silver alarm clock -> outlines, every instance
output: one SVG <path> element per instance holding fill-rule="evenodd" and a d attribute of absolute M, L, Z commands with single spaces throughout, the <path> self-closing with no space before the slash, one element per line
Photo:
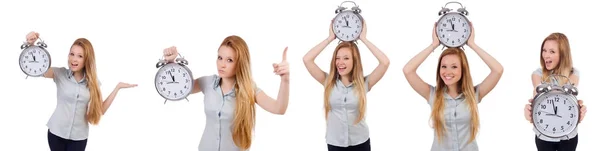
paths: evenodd
<path fill-rule="evenodd" d="M 355 41 L 359 38 L 362 31 L 363 25 L 363 19 L 361 15 L 360 16 L 361 10 L 354 1 L 343 1 L 334 12 L 338 15 L 335 16 L 332 29 L 337 39 L 344 41 Z M 352 3 L 355 5 L 349 9 L 342 6 L 345 3 Z"/>
<path fill-rule="evenodd" d="M 550 78 L 556 79 L 556 77 L 562 77 L 568 79 L 568 77 L 560 75 L 551 75 L 543 80 L 541 84 L 536 87 L 536 91 L 537 93 L 533 99 L 532 110 L 532 118 L 535 128 L 542 134 L 551 138 L 557 138 L 565 136 L 575 130 L 579 122 L 579 115 L 580 107 L 577 100 L 578 90 L 570 81 L 568 83 L 561 86 L 550 82 L 545 82 Z"/>
<path fill-rule="evenodd" d="M 48 71 L 51 66 L 51 58 L 50 53 L 46 50 L 47 46 L 41 39 L 37 44 L 31 45 L 26 42 L 20 46 L 22 51 L 19 57 L 19 64 L 21 71 L 27 75 L 26 77 L 40 77 L 44 75 Z"/>
<path fill-rule="evenodd" d="M 178 101 L 183 99 L 187 99 L 187 97 L 192 91 L 194 83 L 193 76 L 191 70 L 187 67 L 188 61 L 183 58 L 178 53 L 179 57 L 173 62 L 169 63 L 163 59 L 160 59 L 156 66 L 159 70 L 157 72 L 155 76 L 155 87 L 159 95 L 165 99 L 165 105 L 167 100 L 174 101 Z"/>
<path fill-rule="evenodd" d="M 449 47 L 454 48 L 461 47 L 466 43 L 469 38 L 471 34 L 471 28 L 469 20 L 467 18 L 468 12 L 465 7 L 463 7 L 461 3 L 457 2 L 448 2 L 438 13 L 439 16 L 441 16 L 437 22 L 436 29 L 437 36 L 440 41 L 445 47 Z M 460 4 L 460 8 L 455 10 L 447 8 L 448 4 L 452 3 Z"/>

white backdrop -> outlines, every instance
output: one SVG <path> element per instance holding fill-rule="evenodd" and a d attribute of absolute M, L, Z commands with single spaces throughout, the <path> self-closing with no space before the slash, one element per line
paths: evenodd
<path fill-rule="evenodd" d="M 303 55 L 316 44 L 327 37 L 329 21 L 335 16 L 334 11 L 341 0 L 283 1 L 168 1 L 161 2 L 139 1 L 0 1 L 0 48 L 4 53 L 1 62 L 5 67 L 0 76 L 4 81 L 0 92 L 3 98 L 0 108 L 0 150 L 48 150 L 45 125 L 56 105 L 56 87 L 51 79 L 35 78 L 26 79 L 17 64 L 18 49 L 29 31 L 38 31 L 49 46 L 54 66 L 66 66 L 69 47 L 74 40 L 80 37 L 89 38 L 96 51 L 98 72 L 103 84 L 102 90 L 105 98 L 120 81 L 140 84 L 135 88 L 121 90 L 99 125 L 91 127 L 87 151 L 162 150 L 189 151 L 196 150 L 204 127 L 205 120 L 201 93 L 189 97 L 190 102 L 166 102 L 156 93 L 153 82 L 156 71 L 155 64 L 161 56 L 163 48 L 175 45 L 189 62 L 195 77 L 216 73 L 215 64 L 217 48 L 224 37 L 234 34 L 241 36 L 249 43 L 255 80 L 269 96 L 276 97 L 280 78 L 273 74 L 271 63 L 280 62 L 283 48 L 289 45 L 288 60 L 291 65 L 291 91 L 287 114 L 280 116 L 259 109 L 252 150 L 263 151 L 294 150 L 326 151 L 322 98 L 323 89 L 307 72 L 302 62 Z M 474 24 L 477 44 L 502 63 L 505 69 L 501 81 L 480 105 L 481 129 L 477 140 L 481 151 L 514 150 L 535 150 L 533 127 L 523 117 L 523 106 L 531 96 L 531 72 L 539 66 L 539 51 L 543 38 L 553 32 L 563 32 L 569 37 L 575 66 L 581 70 L 580 98 L 584 100 L 589 109 L 588 115 L 580 126 L 578 150 L 589 151 L 595 146 L 594 137 L 600 134 L 594 127 L 600 126 L 598 104 L 591 95 L 598 82 L 594 77 L 596 63 L 592 55 L 598 33 L 593 17 L 596 6 L 590 2 L 540 1 L 462 1 L 470 12 L 469 18 Z M 430 44 L 433 24 L 438 18 L 437 12 L 447 1 L 417 1 L 357 0 L 369 27 L 367 37 L 392 59 L 387 75 L 368 94 L 368 118 L 373 150 L 429 150 L 433 139 L 433 131 L 429 125 L 430 106 L 408 85 L 401 70 L 409 59 Z M 470 49 L 466 49 L 475 83 L 481 82 L 489 72 L 488 66 Z M 418 72 L 426 82 L 433 84 L 435 80 L 435 65 L 441 51 L 439 47 L 421 66 Z M 365 71 L 372 71 L 378 62 L 361 42 L 360 45 Z M 316 61 L 323 69 L 327 69 L 335 44 L 331 44 Z"/>

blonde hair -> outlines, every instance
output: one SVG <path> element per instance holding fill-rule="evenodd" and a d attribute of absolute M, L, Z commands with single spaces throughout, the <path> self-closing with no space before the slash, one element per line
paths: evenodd
<path fill-rule="evenodd" d="M 232 128 L 232 137 L 235 144 L 242 149 L 246 149 L 250 148 L 252 140 L 252 133 L 255 122 L 255 99 L 254 84 L 251 72 L 250 56 L 248 47 L 245 41 L 241 37 L 234 35 L 226 37 L 222 42 L 220 46 L 226 46 L 232 48 L 236 54 L 235 82 L 234 89 L 235 87 L 236 104 Z"/>
<path fill-rule="evenodd" d="M 545 38 L 541 46 L 540 57 L 540 62 L 542 70 L 542 79 L 546 79 L 550 74 L 557 74 L 569 77 L 573 70 L 571 54 L 570 45 L 568 39 L 565 34 L 559 33 L 553 33 L 551 34 Z M 548 70 L 545 66 L 545 62 L 543 56 L 543 49 L 545 42 L 552 40 L 553 40 L 557 42 L 559 51 L 559 62 L 557 67 L 552 70 Z M 566 83 L 566 79 L 562 78 L 557 78 L 558 81 L 560 85 Z"/>
<path fill-rule="evenodd" d="M 353 81 L 351 81 L 354 85 L 354 90 L 355 94 L 358 98 L 358 103 L 359 113 L 358 117 L 355 122 L 355 124 L 359 122 L 364 118 L 366 107 L 366 94 L 364 78 L 363 74 L 363 70 L 360 53 L 356 44 L 352 42 L 341 42 L 335 49 L 330 65 L 330 69 L 329 74 L 326 78 L 325 90 L 324 99 L 325 117 L 328 118 L 328 113 L 331 109 L 330 103 L 329 103 L 332 90 L 336 83 L 337 78 L 339 74 L 336 67 L 336 57 L 339 50 L 343 48 L 347 48 L 351 50 L 353 62 L 353 67 L 349 74 L 351 75 L 350 79 Z"/>
<path fill-rule="evenodd" d="M 95 59 L 95 55 L 93 47 L 90 41 L 84 38 L 80 38 L 75 40 L 71 47 L 75 46 L 79 46 L 83 48 L 84 66 L 83 70 L 86 76 L 87 86 L 89 90 L 90 96 L 89 110 L 86 116 L 89 123 L 96 125 L 98 124 L 103 114 L 102 103 L 102 97 L 97 78 L 96 66 Z"/>
<path fill-rule="evenodd" d="M 458 83 L 458 93 L 463 93 L 465 100 L 469 107 L 471 115 L 471 119 L 470 123 L 471 129 L 471 134 L 468 143 L 472 142 L 475 138 L 477 134 L 479 127 L 479 120 L 478 109 L 476 100 L 474 87 L 470 73 L 468 61 L 466 56 L 463 50 L 456 48 L 450 48 L 445 50 L 444 50 L 439 58 L 437 69 L 436 81 L 435 98 L 431 114 L 431 118 L 433 119 L 433 126 L 437 136 L 440 141 L 441 141 L 446 131 L 444 115 L 445 103 L 443 94 L 444 89 L 446 86 L 441 77 L 440 74 L 441 61 L 443 57 L 450 55 L 457 55 L 460 61 L 462 70 L 461 71 L 462 76 Z"/>

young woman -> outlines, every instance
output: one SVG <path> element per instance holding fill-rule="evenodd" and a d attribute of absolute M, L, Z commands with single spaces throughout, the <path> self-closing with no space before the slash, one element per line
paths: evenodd
<path fill-rule="evenodd" d="M 378 60 L 379 64 L 370 75 L 364 76 L 360 54 L 357 45 L 352 42 L 342 42 L 336 47 L 330 64 L 330 68 L 328 73 L 319 68 L 314 61 L 327 45 L 336 39 L 330 24 L 329 37 L 310 50 L 303 58 L 305 66 L 314 79 L 315 79 L 324 86 L 324 98 L 325 116 L 327 121 L 326 138 L 329 151 L 341 151 L 345 150 L 352 151 L 370 151 L 370 144 L 369 131 L 365 120 L 366 106 L 366 94 L 384 75 L 388 68 L 390 62 L 386 55 L 366 38 L 367 25 L 364 25 L 359 38 L 375 56 Z"/>
<path fill-rule="evenodd" d="M 43 76 L 47 78 L 52 78 L 56 84 L 57 88 L 57 105 L 54 112 L 46 125 L 49 129 L 47 134 L 49 146 L 52 151 L 84 151 L 86 147 L 89 129 L 88 123 L 94 124 L 98 124 L 102 115 L 108 110 L 120 89 L 134 87 L 138 84 L 119 83 L 111 93 L 106 100 L 102 101 L 102 95 L 100 89 L 100 83 L 97 78 L 94 50 L 90 41 L 84 38 L 78 38 L 72 45 L 68 57 L 68 68 L 62 67 L 51 67 Z M 26 37 L 27 43 L 33 45 L 38 39 L 40 33 L 30 32 Z"/>
<path fill-rule="evenodd" d="M 478 104 L 496 85 L 501 77 L 503 72 L 503 68 L 501 64 L 477 45 L 474 40 L 475 32 L 473 31 L 466 44 L 476 52 L 481 59 L 488 65 L 491 71 L 481 84 L 475 85 L 473 84 L 467 59 L 464 50 L 457 48 L 449 48 L 443 51 L 439 59 L 437 67 L 436 83 L 435 87 L 424 82 L 416 72 L 420 65 L 440 44 L 434 27 L 432 44 L 418 54 L 405 65 L 403 71 L 407 80 L 413 89 L 429 103 L 432 109 L 431 114 L 433 125 L 435 131 L 434 140 L 431 151 L 461 150 L 476 151 L 478 147 L 475 139 L 479 128 Z"/>
<path fill-rule="evenodd" d="M 281 77 L 280 87 L 278 96 L 276 100 L 272 98 L 258 88 L 254 82 L 251 72 L 250 55 L 248 47 L 245 41 L 239 37 L 234 35 L 225 38 L 222 42 L 218 50 L 218 54 L 216 61 L 218 75 L 213 75 L 203 76 L 195 80 L 195 82 L 192 93 L 204 92 L 204 107 L 206 115 L 206 125 L 198 149 L 201 151 L 234 151 L 247 150 L 251 147 L 253 129 L 255 124 L 255 103 L 270 113 L 282 115 L 286 112 L 289 98 L 289 67 L 286 59 L 287 47 L 283 53 L 283 61 L 277 64 L 273 64 L 274 73 Z M 172 62 L 176 59 L 178 53 L 176 47 L 171 47 L 164 50 L 164 56 L 167 61 Z"/>
<path fill-rule="evenodd" d="M 541 67 L 534 71 L 531 76 L 534 89 L 534 97 L 536 94 L 535 87 L 541 84 L 542 79 L 546 79 L 551 74 L 559 74 L 568 77 L 577 87 L 579 83 L 579 71 L 574 68 L 572 64 L 571 52 L 568 38 L 563 33 L 552 33 L 543 40 L 540 55 L 540 63 Z M 541 135 L 541 133 L 534 128 L 534 131 L 536 135 L 535 140 L 538 151 L 575 151 L 578 143 L 578 135 L 577 128 L 572 132 L 566 136 L 559 138 L 552 138 Z M 529 103 L 525 107 L 525 118 L 532 124 L 531 104 L 533 100 L 529 98 Z M 582 101 L 578 100 L 580 107 L 580 123 L 583 119 L 587 110 Z M 563 78 L 558 78 L 558 80 L 554 79 L 550 82 L 554 84 L 564 84 L 568 81 Z"/>

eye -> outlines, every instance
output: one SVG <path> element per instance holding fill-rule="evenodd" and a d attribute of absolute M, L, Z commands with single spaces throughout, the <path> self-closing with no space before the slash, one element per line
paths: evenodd
<path fill-rule="evenodd" d="M 347 57 L 345 57 L 344 60 L 349 60 L 349 58 Z"/>
<path fill-rule="evenodd" d="M 453 69 L 459 68 L 456 66 L 452 66 Z"/>
<path fill-rule="evenodd" d="M 222 60 L 222 57 L 220 56 L 218 56 L 218 60 Z"/>
<path fill-rule="evenodd" d="M 79 58 L 83 58 L 83 56 L 82 55 L 78 55 Z"/>
<path fill-rule="evenodd" d="M 227 62 L 233 62 L 233 60 L 231 59 L 227 59 Z"/>
<path fill-rule="evenodd" d="M 70 56 L 74 56 L 74 53 L 69 53 Z"/>
<path fill-rule="evenodd" d="M 552 50 L 552 51 L 549 52 L 552 54 L 554 54 L 556 52 Z"/>
<path fill-rule="evenodd" d="M 441 68 L 446 68 L 446 66 L 444 65 L 442 65 Z"/>

